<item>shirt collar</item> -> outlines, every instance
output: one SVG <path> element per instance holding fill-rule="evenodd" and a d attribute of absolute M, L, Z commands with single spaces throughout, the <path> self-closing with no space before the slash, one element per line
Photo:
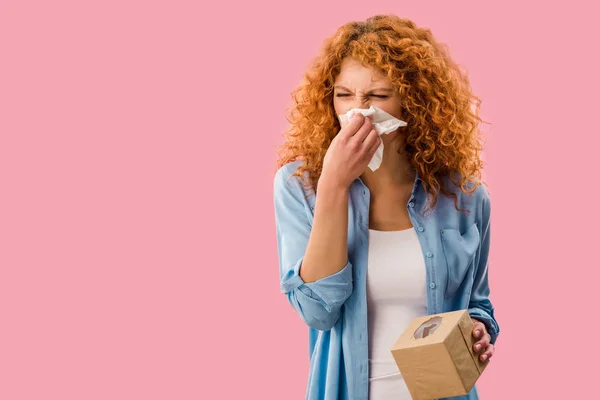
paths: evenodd
<path fill-rule="evenodd" d="M 416 181 L 420 181 L 422 180 L 419 174 L 418 170 L 415 170 L 416 174 L 416 178 L 415 179 Z"/>

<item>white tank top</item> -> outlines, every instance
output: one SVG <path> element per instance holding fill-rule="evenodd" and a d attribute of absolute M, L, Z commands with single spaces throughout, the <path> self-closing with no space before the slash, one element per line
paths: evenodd
<path fill-rule="evenodd" d="M 426 315 L 427 311 L 426 298 L 426 269 L 420 243 L 414 228 L 397 231 L 380 231 L 369 229 L 369 240 L 367 282 L 367 293 L 369 352 L 369 400 L 411 400 L 411 396 L 404 382 L 392 355 L 390 349 L 412 320 L 416 317 Z"/>

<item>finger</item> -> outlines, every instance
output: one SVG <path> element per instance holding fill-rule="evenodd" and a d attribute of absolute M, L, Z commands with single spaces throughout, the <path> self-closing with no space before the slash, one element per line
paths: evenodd
<path fill-rule="evenodd" d="M 355 113 L 349 121 L 348 125 L 343 128 L 340 132 L 340 136 L 343 137 L 349 138 L 355 134 L 363 124 L 365 119 L 364 115 L 360 113 Z"/>
<path fill-rule="evenodd" d="M 490 344 L 490 340 L 491 338 L 489 334 L 486 334 L 482 339 L 476 342 L 473 346 L 474 351 L 477 353 L 483 352 Z"/>
<path fill-rule="evenodd" d="M 493 356 L 495 349 L 494 345 L 490 344 L 487 348 L 484 353 L 479 356 L 479 357 L 482 362 L 486 362 L 487 361 Z"/>
<path fill-rule="evenodd" d="M 481 338 L 483 337 L 485 333 L 487 333 L 485 325 L 480 321 L 474 321 L 473 334 L 474 338 Z"/>
<path fill-rule="evenodd" d="M 371 149 L 374 144 L 375 144 L 379 145 L 380 141 L 379 135 L 377 131 L 374 129 L 372 129 L 367 136 L 363 142 L 362 145 L 363 150 L 368 153 Z"/>
<path fill-rule="evenodd" d="M 382 141 L 380 137 L 376 131 L 375 130 L 374 136 L 376 136 L 376 137 L 372 144 L 366 153 L 369 157 L 372 157 L 374 155 Z"/>
<path fill-rule="evenodd" d="M 370 132 L 373 128 L 373 124 L 369 117 L 365 117 L 364 121 L 362 125 L 356 132 L 352 137 L 351 140 L 355 141 L 357 143 L 361 144 L 366 138 Z"/>

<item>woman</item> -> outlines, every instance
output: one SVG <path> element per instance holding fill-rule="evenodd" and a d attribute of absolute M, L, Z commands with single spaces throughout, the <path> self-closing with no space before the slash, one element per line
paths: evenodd
<path fill-rule="evenodd" d="M 389 349 L 414 317 L 467 308 L 474 322 L 475 351 L 485 363 L 492 357 L 499 329 L 489 297 L 487 262 L 490 244 L 490 197 L 481 180 L 481 140 L 478 129 L 480 100 L 470 92 L 468 80 L 427 28 L 418 28 L 413 22 L 390 15 L 378 15 L 361 22 L 347 23 L 326 41 L 323 51 L 307 73 L 305 82 L 294 92 L 296 103 L 289 119 L 291 128 L 283 145 L 274 182 L 274 197 L 281 284 L 281 290 L 309 328 L 310 367 L 306 399 L 411 399 Z M 367 109 L 372 105 L 408 124 L 380 137 L 368 116 L 358 113 L 342 130 L 338 117 L 354 108 Z M 382 142 L 384 159 L 375 172 L 366 167 Z M 475 386 L 468 395 L 453 399 L 478 399 Z"/>

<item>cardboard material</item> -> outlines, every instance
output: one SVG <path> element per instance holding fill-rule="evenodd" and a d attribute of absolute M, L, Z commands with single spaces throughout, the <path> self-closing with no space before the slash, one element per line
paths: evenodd
<path fill-rule="evenodd" d="M 480 361 L 472 346 L 479 340 L 472 336 L 473 322 L 467 310 L 460 310 L 451 312 L 429 315 L 416 318 L 412 321 L 390 350 L 414 400 L 429 400 L 468 394 L 488 363 Z"/>

